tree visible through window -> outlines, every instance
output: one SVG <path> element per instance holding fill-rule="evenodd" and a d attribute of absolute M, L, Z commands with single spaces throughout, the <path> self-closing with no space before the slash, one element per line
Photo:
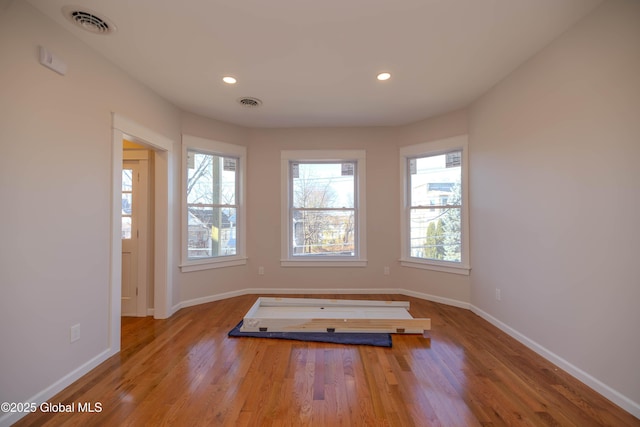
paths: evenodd
<path fill-rule="evenodd" d="M 445 139 L 401 147 L 400 152 L 400 168 L 403 190 L 401 194 L 402 199 L 401 214 L 401 266 L 426 269 L 456 274 L 468 275 L 471 269 L 469 262 L 469 217 L 467 205 L 468 195 L 468 135 L 461 135 Z"/>
<path fill-rule="evenodd" d="M 462 177 L 461 156 L 462 152 L 458 150 L 442 154 L 427 156 L 407 158 L 409 178 L 409 229 L 410 257 L 457 262 L 461 262 L 461 249 L 462 231 L 461 224 L 462 196 L 461 181 Z"/>
<path fill-rule="evenodd" d="M 351 257 L 355 255 L 356 209 L 355 201 L 356 187 L 356 162 L 301 162 L 291 161 L 289 165 L 291 207 L 290 212 L 290 222 L 292 237 L 292 256 L 346 256 Z"/>
<path fill-rule="evenodd" d="M 231 255 L 235 255 L 237 250 L 236 238 L 237 216 L 238 205 L 236 200 L 238 177 L 238 159 L 188 150 L 187 157 L 187 225 L 188 230 L 187 259 L 190 260 Z"/>

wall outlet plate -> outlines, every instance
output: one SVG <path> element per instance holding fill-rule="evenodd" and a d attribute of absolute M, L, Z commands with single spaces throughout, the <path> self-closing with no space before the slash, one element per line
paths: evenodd
<path fill-rule="evenodd" d="M 76 324 L 76 325 L 71 326 L 70 331 L 70 342 L 72 343 L 80 339 L 80 324 Z"/>

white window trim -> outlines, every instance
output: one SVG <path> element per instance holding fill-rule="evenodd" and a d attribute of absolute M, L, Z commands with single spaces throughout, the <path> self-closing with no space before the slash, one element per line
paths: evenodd
<path fill-rule="evenodd" d="M 464 135 L 455 137 L 403 147 L 400 150 L 401 220 L 401 257 L 400 262 L 402 266 L 465 275 L 469 275 L 471 270 L 469 258 L 469 230 L 468 197 L 468 135 Z M 462 150 L 462 168 L 461 172 L 462 192 L 462 205 L 461 216 L 462 220 L 461 259 L 460 263 L 448 261 L 433 260 L 411 257 L 409 249 L 409 201 L 407 169 L 408 158 L 442 154 L 457 149 Z"/>
<path fill-rule="evenodd" d="M 246 212 L 245 189 L 247 164 L 246 147 L 183 134 L 182 139 L 182 172 L 181 187 L 182 209 L 181 213 L 182 219 L 182 230 L 181 243 L 182 251 L 180 268 L 182 272 L 188 272 L 242 265 L 247 264 L 246 247 Z M 187 186 L 187 153 L 190 149 L 214 155 L 235 157 L 239 159 L 238 191 L 236 195 L 237 205 L 237 216 L 238 220 L 236 232 L 237 253 L 233 255 L 194 260 L 189 260 L 187 254 L 188 225 L 187 206 L 187 196 L 185 190 Z"/>
<path fill-rule="evenodd" d="M 366 242 L 366 150 L 282 150 L 281 155 L 281 267 L 367 267 Z M 348 259 L 336 257 L 322 257 L 322 259 L 310 257 L 305 257 L 301 259 L 295 259 L 290 254 L 292 237 L 289 222 L 289 183 L 289 161 L 356 161 L 357 183 L 355 198 L 357 209 L 357 220 L 358 226 L 355 239 L 357 251 L 355 256 Z"/>

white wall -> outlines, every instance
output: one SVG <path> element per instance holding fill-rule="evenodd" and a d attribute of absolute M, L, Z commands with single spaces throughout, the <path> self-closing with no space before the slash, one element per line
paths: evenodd
<path fill-rule="evenodd" d="M 249 214 L 248 221 L 250 259 L 249 266 L 253 287 L 264 288 L 323 289 L 358 289 L 390 287 L 394 283 L 392 279 L 397 270 L 397 250 L 396 227 L 398 215 L 396 207 L 397 190 L 389 183 L 395 181 L 396 164 L 385 160 L 396 157 L 395 147 L 389 143 L 392 137 L 393 128 L 317 128 L 313 129 L 261 129 L 252 131 L 249 146 L 250 165 L 248 173 Z M 301 150 L 361 149 L 366 151 L 366 231 L 368 263 L 366 267 L 344 267 L 338 268 L 316 267 L 280 267 L 281 215 L 280 195 L 281 181 L 281 150 Z M 392 274 L 388 277 L 383 275 L 383 266 L 390 266 Z M 257 276 L 258 266 L 264 266 L 265 275 Z"/>
<path fill-rule="evenodd" d="M 180 115 L 178 110 L 126 75 L 25 2 L 2 3 L 0 18 L 0 279 L 2 294 L 0 298 L 0 401 L 28 401 L 85 364 L 108 352 L 111 181 L 112 111 L 118 112 L 175 141 L 179 141 Z M 63 77 L 38 64 L 38 45 L 44 45 L 68 64 L 68 73 Z M 73 344 L 69 342 L 70 326 L 80 323 L 81 339 Z"/>
<path fill-rule="evenodd" d="M 472 304 L 570 364 L 583 379 L 640 416 L 640 332 L 640 278 L 637 267 L 640 250 L 640 166 L 640 1 L 608 1 L 473 104 L 470 113 Z M 501 288 L 502 301 L 495 301 L 495 288 Z"/>

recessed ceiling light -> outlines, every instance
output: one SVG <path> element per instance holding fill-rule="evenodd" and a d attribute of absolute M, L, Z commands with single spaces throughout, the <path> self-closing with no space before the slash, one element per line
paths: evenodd
<path fill-rule="evenodd" d="M 387 72 L 384 72 L 379 74 L 378 73 L 377 78 L 378 80 L 383 81 L 388 80 L 391 76 L 391 74 Z"/>
<path fill-rule="evenodd" d="M 235 84 L 237 82 L 236 78 L 235 78 L 231 76 L 226 76 L 222 79 L 225 83 L 230 84 Z"/>

